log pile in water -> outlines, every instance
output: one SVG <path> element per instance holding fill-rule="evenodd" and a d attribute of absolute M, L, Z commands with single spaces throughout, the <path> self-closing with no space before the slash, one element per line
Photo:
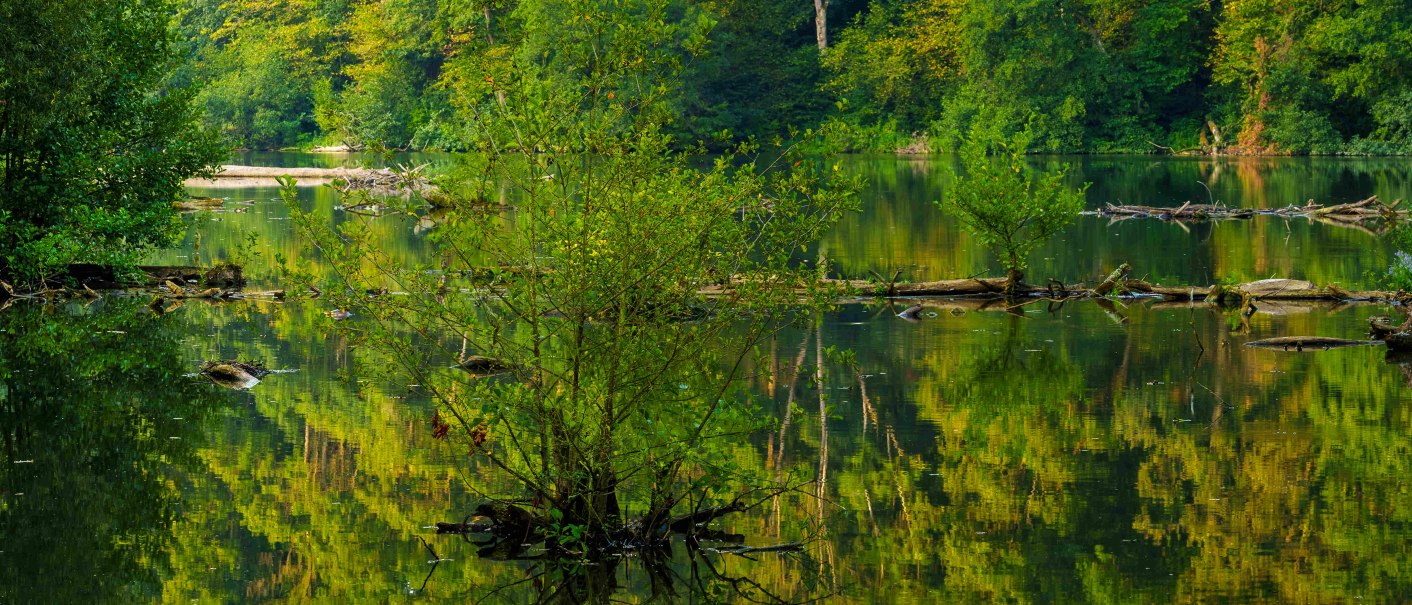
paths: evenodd
<path fill-rule="evenodd" d="M 1402 200 L 1397 200 L 1390 204 L 1382 203 L 1376 195 L 1356 202 L 1327 206 L 1317 204 L 1310 200 L 1305 205 L 1266 209 L 1252 208 L 1233 208 L 1218 204 L 1193 204 L 1189 202 L 1177 208 L 1134 205 L 1117 205 L 1109 204 L 1103 209 L 1085 212 L 1085 214 L 1105 216 L 1120 220 L 1147 218 L 1180 221 L 1197 221 L 1227 219 L 1246 219 L 1258 216 L 1273 216 L 1285 218 L 1309 218 L 1328 222 L 1353 225 L 1366 221 L 1379 220 L 1390 222 L 1412 219 L 1408 211 L 1396 209 Z"/>
<path fill-rule="evenodd" d="M 1287 301 L 1400 301 L 1408 295 L 1399 292 L 1346 290 L 1335 285 L 1319 287 L 1309 281 L 1286 279 L 1267 279 L 1235 285 L 1189 286 L 1165 286 L 1134 279 L 1126 279 L 1127 271 L 1120 268 L 1094 288 L 1052 282 L 1048 285 L 1018 284 L 1014 291 L 1014 298 L 1038 297 L 1059 298 L 1101 297 L 1109 294 L 1157 297 L 1171 301 L 1203 300 L 1236 302 L 1252 300 Z M 889 297 L 959 297 L 1004 298 L 1006 278 L 970 278 L 912 283 L 881 284 L 864 280 L 830 280 L 825 283 L 851 289 L 861 293 Z M 725 285 L 703 289 L 702 294 L 720 294 L 730 291 Z"/>

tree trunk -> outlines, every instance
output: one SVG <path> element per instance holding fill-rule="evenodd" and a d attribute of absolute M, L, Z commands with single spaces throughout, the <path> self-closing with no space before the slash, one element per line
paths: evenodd
<path fill-rule="evenodd" d="M 495 46 L 495 41 L 492 32 L 492 17 L 490 7 L 488 4 L 483 7 L 483 16 L 485 21 L 486 33 L 486 38 L 488 46 Z"/>
<path fill-rule="evenodd" d="M 1012 269 L 1007 269 L 1006 277 L 1005 292 L 1008 296 L 1014 294 L 1021 283 L 1023 279 L 1023 272 L 1017 269 L 1010 268 Z"/>
<path fill-rule="evenodd" d="M 827 10 L 829 0 L 814 0 L 816 34 L 816 38 L 819 50 L 823 51 L 827 49 Z"/>
<path fill-rule="evenodd" d="M 483 16 L 485 21 L 487 45 L 491 47 L 495 46 L 495 42 L 492 31 L 492 17 L 490 5 L 488 4 L 483 7 Z M 498 105 L 503 108 L 505 105 L 505 94 L 503 89 L 497 88 L 495 92 Z"/>

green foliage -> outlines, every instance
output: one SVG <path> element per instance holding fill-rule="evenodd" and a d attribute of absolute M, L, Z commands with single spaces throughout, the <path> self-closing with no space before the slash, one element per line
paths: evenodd
<path fill-rule="evenodd" d="M 897 135 L 926 134 L 937 149 L 956 149 L 973 124 L 980 122 L 1010 135 L 1031 129 L 1031 151 L 1151 152 L 1164 148 L 1242 153 L 1399 153 L 1409 148 L 1405 97 L 1412 88 L 1412 9 L 1403 1 L 1322 3 L 1311 0 L 1240 0 L 1213 4 L 1204 0 L 834 0 L 829 11 L 832 45 L 822 53 L 816 46 L 809 3 L 763 3 L 732 0 L 703 4 L 674 0 L 667 9 L 674 17 L 690 13 L 716 22 L 683 69 L 683 82 L 666 102 L 674 114 L 664 128 L 685 141 L 712 138 L 766 140 L 835 119 L 851 126 L 853 150 L 889 149 Z M 465 148 L 474 137 L 454 113 L 455 63 L 494 63 L 516 52 L 561 56 L 549 25 L 569 10 L 562 2 L 479 0 L 183 0 L 180 20 L 189 51 L 176 82 L 211 82 L 201 99 L 208 122 L 233 139 L 255 147 L 291 146 L 318 138 L 355 145 L 380 143 L 392 148 Z"/>
<path fill-rule="evenodd" d="M 203 171 L 220 157 L 220 150 L 197 127 L 189 90 L 160 86 L 173 55 L 173 38 L 168 28 L 172 5 L 158 0 L 117 0 L 110 2 L 19 0 L 0 5 L 0 275 L 26 281 L 39 280 L 77 261 L 117 265 L 130 264 L 155 247 L 169 245 L 180 231 L 171 204 L 182 192 L 185 178 Z"/>
<path fill-rule="evenodd" d="M 1412 291 L 1412 230 L 1407 227 L 1400 227 L 1390 232 L 1386 237 L 1393 244 L 1394 252 L 1392 262 L 1387 268 L 1383 275 L 1377 276 L 1373 281 L 1387 288 L 1403 291 Z"/>
<path fill-rule="evenodd" d="M 549 541 L 603 544 L 604 532 L 621 527 L 629 509 L 652 519 L 688 501 L 725 501 L 738 492 L 776 484 L 718 455 L 763 422 L 754 402 L 740 391 L 743 361 L 794 309 L 832 301 L 814 269 L 791 262 L 800 247 L 817 240 L 851 205 L 851 185 L 834 186 L 835 172 L 829 164 L 774 150 L 768 162 L 756 163 L 753 145 L 712 161 L 680 151 L 668 131 L 683 67 L 700 51 L 715 21 L 710 14 L 662 0 L 519 4 L 510 17 L 525 26 L 514 53 L 461 57 L 446 64 L 445 82 L 477 152 L 462 158 L 463 197 L 451 200 L 430 238 L 443 265 L 437 271 L 404 270 L 372 244 L 368 222 L 348 221 L 336 233 L 302 212 L 295 219 L 334 267 L 339 281 L 327 288 L 331 301 L 372 321 L 354 332 L 373 367 L 401 367 L 440 401 L 445 416 L 462 425 L 459 438 L 510 482 L 485 491 L 495 499 L 533 498 L 536 518 L 553 519 Z M 509 376 L 484 380 L 438 369 L 471 353 L 492 357 L 510 368 Z M 492 275 L 487 298 L 431 295 L 450 290 L 445 274 Z M 356 293 L 385 284 L 414 295 L 371 300 Z M 726 297 L 702 297 L 701 288 L 723 282 L 734 284 Z M 505 214 L 486 204 L 507 189 Z M 646 535 L 661 532 L 660 519 L 640 526 Z"/>
<path fill-rule="evenodd" d="M 1007 271 L 1008 289 L 1013 290 L 1023 277 L 1029 253 L 1072 221 L 1084 207 L 1084 196 L 1088 184 L 1073 190 L 1065 182 L 1067 167 L 1054 172 L 1034 174 L 1026 167 L 1023 157 L 1028 140 L 1024 137 L 1004 140 L 979 130 L 973 130 L 971 138 L 963 147 L 961 154 L 964 176 L 958 177 L 941 206 L 956 214 L 968 231 L 995 254 Z"/>
<path fill-rule="evenodd" d="M 1391 105 L 1407 89 L 1412 58 L 1412 11 L 1405 2 L 1320 3 L 1307 0 L 1245 0 L 1224 3 L 1212 59 L 1214 82 L 1227 86 L 1239 105 L 1240 149 L 1247 151 L 1275 151 L 1299 153 L 1329 153 L 1341 149 L 1348 140 L 1355 138 L 1405 145 L 1400 115 Z"/>

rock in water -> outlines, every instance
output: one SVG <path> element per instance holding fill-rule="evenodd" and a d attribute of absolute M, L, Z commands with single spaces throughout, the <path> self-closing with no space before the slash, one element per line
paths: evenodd
<path fill-rule="evenodd" d="M 456 367 L 469 373 L 474 376 L 488 376 L 507 372 L 513 368 L 510 365 L 500 360 L 490 357 L 478 355 L 470 355 L 461 359 Z"/>
<path fill-rule="evenodd" d="M 206 362 L 202 364 L 201 374 L 205 375 L 217 384 L 227 388 L 242 390 L 247 390 L 258 384 L 261 378 L 270 373 L 262 364 L 233 361 L 221 361 L 219 362 Z"/>
<path fill-rule="evenodd" d="M 910 320 L 915 320 L 919 318 L 919 315 L 923 308 L 923 306 L 919 304 L 915 304 L 908 307 L 898 314 L 898 317 Z"/>

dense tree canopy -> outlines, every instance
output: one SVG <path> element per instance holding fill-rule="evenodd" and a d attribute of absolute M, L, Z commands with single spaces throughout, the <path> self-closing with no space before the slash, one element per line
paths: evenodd
<path fill-rule="evenodd" d="M 178 231 L 171 203 L 181 192 L 185 178 L 217 160 L 218 148 L 197 130 L 198 115 L 192 111 L 189 92 L 160 87 L 170 65 L 173 39 L 169 27 L 173 6 L 164 0 L 12 0 L 0 4 L 0 276 L 33 280 L 76 260 L 123 264 L 154 246 L 168 244 Z"/>
<path fill-rule="evenodd" d="M 702 54 L 686 67 L 674 130 L 687 139 L 716 135 L 773 137 L 828 122 L 848 147 L 887 150 L 927 134 L 932 149 L 953 149 L 975 121 L 997 125 L 1004 131 L 1034 130 L 1034 151 L 1195 151 L 1235 153 L 1406 153 L 1412 143 L 1412 39 L 1412 4 L 1404 0 L 1229 0 L 888 0 L 779 3 L 735 0 L 698 5 L 678 0 L 670 13 L 706 12 L 715 22 Z M 181 81 L 208 81 L 202 100 L 209 122 L 245 146 L 272 147 L 317 142 L 464 149 L 466 117 L 451 109 L 448 63 L 483 61 L 535 41 L 532 31 L 554 32 L 534 19 L 571 3 L 538 0 L 184 0 L 180 27 L 190 50 Z M 820 23 L 827 27 L 827 41 L 817 35 Z"/>

